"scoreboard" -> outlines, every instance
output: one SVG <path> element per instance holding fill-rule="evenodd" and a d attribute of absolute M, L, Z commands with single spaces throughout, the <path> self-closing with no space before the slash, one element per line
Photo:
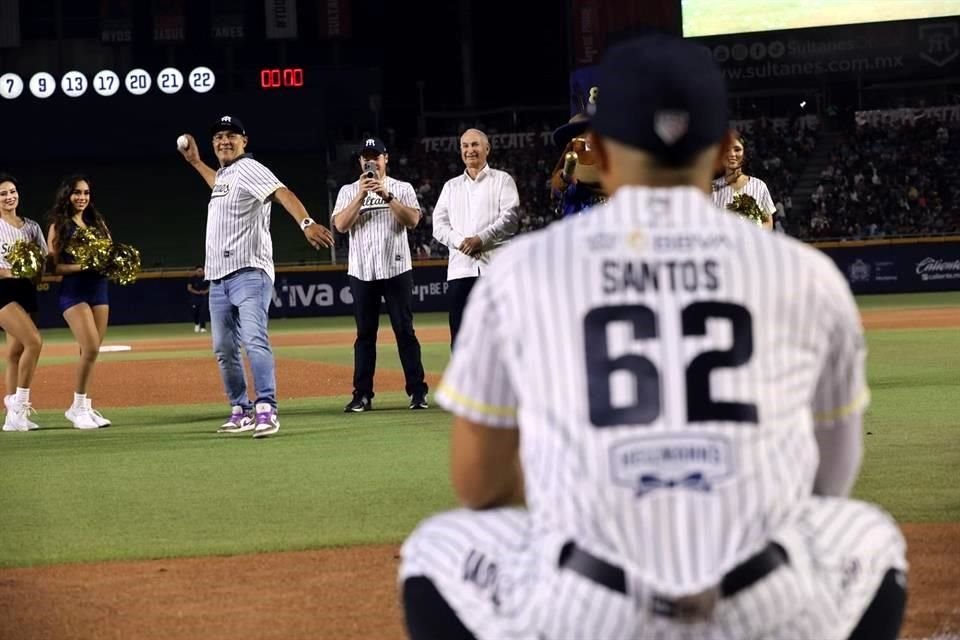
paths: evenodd
<path fill-rule="evenodd" d="M 206 94 L 215 88 L 217 79 L 215 72 L 207 66 L 198 66 L 191 69 L 182 71 L 174 67 L 167 67 L 153 74 L 142 68 L 131 69 L 121 76 L 113 70 L 103 68 L 90 77 L 77 70 L 68 71 L 58 78 L 46 71 L 39 71 L 27 77 L 10 72 L 0 74 L 0 97 L 7 100 L 26 99 L 47 99 L 58 93 L 69 98 L 77 98 L 89 94 L 105 97 L 113 96 L 122 90 L 133 96 L 143 96 L 155 90 L 171 96 L 182 91 L 191 91 L 197 94 Z M 264 92 L 281 89 L 299 90 L 306 86 L 304 69 L 300 67 L 272 67 L 260 69 L 250 83 Z"/>

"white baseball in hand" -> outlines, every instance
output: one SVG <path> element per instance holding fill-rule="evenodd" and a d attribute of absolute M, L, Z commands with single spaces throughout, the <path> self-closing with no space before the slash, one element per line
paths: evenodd
<path fill-rule="evenodd" d="M 177 147 L 182 150 L 186 150 L 189 146 L 189 138 L 185 135 L 180 135 L 177 139 Z"/>

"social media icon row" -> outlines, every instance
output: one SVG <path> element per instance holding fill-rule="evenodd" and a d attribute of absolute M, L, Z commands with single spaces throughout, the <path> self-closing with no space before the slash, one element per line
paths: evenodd
<path fill-rule="evenodd" d="M 101 70 L 90 81 L 82 72 L 73 70 L 66 73 L 60 78 L 59 87 L 64 94 L 73 98 L 80 97 L 91 87 L 100 96 L 111 96 L 117 93 L 121 86 L 120 76 L 111 70 Z M 147 71 L 137 68 L 128 72 L 123 79 L 123 85 L 129 93 L 137 96 L 146 94 L 154 84 L 154 80 Z M 157 74 L 155 83 L 158 89 L 166 94 L 175 94 L 184 87 L 184 75 L 177 68 L 169 67 L 162 70 Z M 28 86 L 32 95 L 42 99 L 50 97 L 56 92 L 58 84 L 54 76 L 46 72 L 37 72 L 29 79 Z M 215 75 L 210 68 L 202 66 L 193 69 L 187 75 L 186 82 L 196 93 L 208 93 L 213 87 L 216 80 Z M 16 73 L 6 73 L 0 76 L 0 97 L 7 99 L 16 99 L 23 93 L 25 86 L 24 80 Z"/>

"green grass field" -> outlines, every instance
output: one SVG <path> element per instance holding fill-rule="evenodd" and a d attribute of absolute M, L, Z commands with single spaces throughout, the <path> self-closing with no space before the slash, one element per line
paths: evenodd
<path fill-rule="evenodd" d="M 37 422 L 55 425 L 30 434 L 0 433 L 0 567 L 98 560 L 210 555 L 400 541 L 424 515 L 454 504 L 447 477 L 447 415 L 436 408 L 421 412 L 407 411 L 405 395 L 396 392 L 377 394 L 375 412 L 362 415 L 342 414 L 343 397 L 321 397 L 283 402 L 281 436 L 258 442 L 250 438 L 215 436 L 213 429 L 223 417 L 223 404 L 183 405 L 110 409 L 109 416 L 120 426 L 94 432 L 70 430 L 57 412 L 40 412 Z M 870 380 L 874 400 L 867 419 L 866 455 L 856 495 L 882 504 L 902 521 L 960 521 L 960 500 L 953 475 L 960 462 L 960 430 L 955 412 L 960 383 L 953 354 L 960 353 L 960 331 L 953 329 L 870 331 Z M 861 299 L 863 308 L 960 306 L 960 293 L 931 296 L 891 296 Z M 325 347 L 278 347 L 279 356 L 348 365 L 353 361 L 350 344 Z M 183 338 L 184 325 L 111 327 L 108 343 L 147 338 Z M 352 318 L 276 321 L 271 330 L 275 334 L 352 328 Z M 446 344 L 424 344 L 424 363 L 429 372 L 441 373 L 448 354 Z M 393 344 L 382 345 L 379 367 L 400 369 Z M 445 317 L 437 314 L 417 317 L 417 328 L 444 325 Z M 48 345 L 70 340 L 63 330 L 46 332 Z M 209 353 L 194 350 L 179 355 L 189 358 L 210 357 Z"/>

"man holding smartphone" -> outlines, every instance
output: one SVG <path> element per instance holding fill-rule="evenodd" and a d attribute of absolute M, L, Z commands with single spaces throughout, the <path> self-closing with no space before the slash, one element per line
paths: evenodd
<path fill-rule="evenodd" d="M 406 392 L 410 399 L 409 409 L 427 409 L 428 405 L 420 345 L 414 331 L 412 313 L 412 262 L 407 233 L 419 223 L 421 213 L 413 185 L 387 176 L 388 154 L 384 144 L 379 138 L 368 138 L 363 141 L 358 159 L 362 172 L 358 180 L 341 187 L 331 217 L 336 231 L 349 234 L 348 276 L 353 296 L 357 336 L 354 346 L 354 361 L 353 398 L 344 408 L 346 413 L 371 411 L 374 394 L 373 383 L 376 361 L 376 340 L 379 322 L 381 296 L 385 301 L 397 343 L 406 383 Z"/>

